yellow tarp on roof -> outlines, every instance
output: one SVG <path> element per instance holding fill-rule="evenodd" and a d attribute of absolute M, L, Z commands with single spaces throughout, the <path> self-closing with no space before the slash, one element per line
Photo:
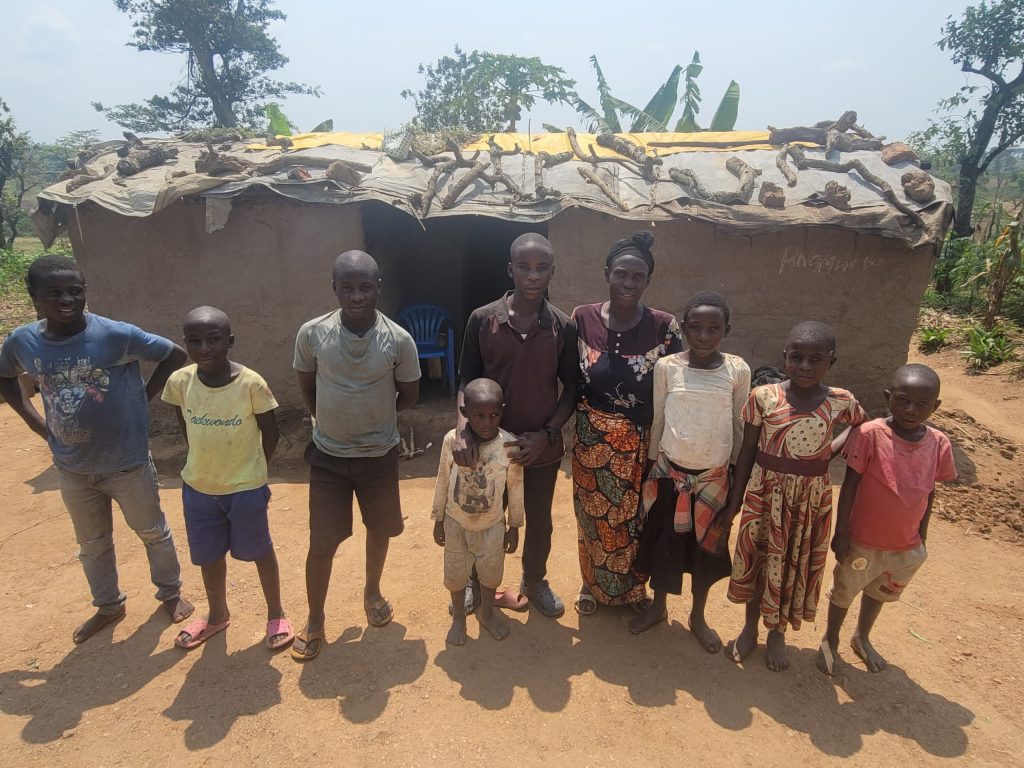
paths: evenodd
<path fill-rule="evenodd" d="M 646 148 L 648 153 L 666 156 L 683 152 L 703 152 L 772 149 L 767 131 L 732 131 L 727 132 L 671 133 L 627 133 L 619 134 Z M 383 133 L 330 132 L 326 133 L 307 133 L 290 136 L 292 151 L 332 145 L 358 149 L 363 148 L 379 150 L 383 139 Z M 553 154 L 572 150 L 566 133 L 523 134 L 517 133 L 494 133 L 494 140 L 504 150 L 512 150 L 517 143 L 522 150 L 535 154 L 543 151 Z M 576 135 L 581 149 L 586 153 L 592 145 L 598 157 L 620 157 L 616 153 L 597 145 L 596 134 L 580 133 Z M 485 134 L 480 140 L 465 145 L 464 149 L 471 151 L 488 149 L 487 140 L 493 134 Z M 692 142 L 701 146 L 652 146 L 651 144 L 677 143 Z M 263 144 L 251 144 L 246 147 L 251 150 L 277 149 Z"/>

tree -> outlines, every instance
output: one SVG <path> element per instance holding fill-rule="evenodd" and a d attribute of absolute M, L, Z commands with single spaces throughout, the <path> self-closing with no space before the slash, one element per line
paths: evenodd
<path fill-rule="evenodd" d="M 595 55 L 590 58 L 597 80 L 600 110 L 596 109 L 574 92 L 571 101 L 577 112 L 584 118 L 587 131 L 601 133 L 606 132 L 617 133 L 623 131 L 621 117 L 632 117 L 631 132 L 657 131 L 695 132 L 702 130 L 697 122 L 701 98 L 700 89 L 696 81 L 703 69 L 698 52 L 695 51 L 690 64 L 685 67 L 676 65 L 668 77 L 643 109 L 637 107 L 614 96 Z M 731 81 L 707 130 L 716 131 L 728 131 L 733 129 L 737 118 L 740 92 L 738 83 Z M 678 100 L 683 106 L 683 112 L 673 128 L 669 128 Z M 678 99 L 679 79 L 684 79 L 684 94 Z"/>
<path fill-rule="evenodd" d="M 158 131 L 179 132 L 202 127 L 254 127 L 262 124 L 264 102 L 273 99 L 283 99 L 289 94 L 320 95 L 320 89 L 299 83 L 276 81 L 265 74 L 284 67 L 288 60 L 279 50 L 277 40 L 266 32 L 270 22 L 285 19 L 285 15 L 272 7 L 272 0 L 115 0 L 116 7 L 133 19 L 134 34 L 128 45 L 141 51 L 172 52 L 188 56 L 184 80 L 166 96 L 154 96 L 142 103 L 106 107 L 101 103 L 92 103 L 95 108 L 120 125 L 135 131 Z"/>
<path fill-rule="evenodd" d="M 24 166 L 25 158 L 31 143 L 29 133 L 17 131 L 17 125 L 6 103 L 0 97 L 0 250 L 10 248 L 18 234 L 18 223 L 20 215 L 20 199 L 17 193 L 8 188 L 8 184 L 17 180 L 19 174 Z M 20 194 L 23 198 L 24 192 L 23 188 Z"/>
<path fill-rule="evenodd" d="M 432 132 L 460 128 L 479 133 L 505 131 L 514 132 L 524 109 L 530 110 L 539 99 L 548 103 L 569 102 L 575 81 L 567 78 L 561 68 L 543 64 L 539 58 L 475 51 L 467 54 L 456 45 L 453 56 L 445 56 L 432 65 L 420 65 L 418 72 L 426 77 L 424 87 L 421 91 L 403 90 L 401 96 L 412 101 L 417 111 L 412 123 L 422 130 Z"/>
<path fill-rule="evenodd" d="M 952 61 L 964 72 L 984 79 L 984 86 L 972 81 L 963 86 L 952 96 L 940 102 L 939 109 L 947 114 L 933 121 L 927 129 L 912 136 L 912 141 L 925 147 L 940 158 L 959 166 L 955 232 L 960 238 L 973 235 L 973 212 L 979 179 L 999 156 L 1024 139 L 1024 4 L 1019 0 L 995 0 L 967 8 L 960 19 L 948 18 L 937 46 L 950 53 Z"/>

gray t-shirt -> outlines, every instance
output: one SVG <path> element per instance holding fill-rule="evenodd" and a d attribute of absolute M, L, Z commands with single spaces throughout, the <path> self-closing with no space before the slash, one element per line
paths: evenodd
<path fill-rule="evenodd" d="M 397 390 L 395 382 L 414 382 L 421 376 L 416 345 L 410 333 L 377 311 L 375 325 L 361 337 L 343 327 L 340 309 L 305 323 L 297 334 L 293 367 L 297 371 L 316 374 L 316 408 L 312 438 L 318 448 L 325 453 L 342 458 L 373 457 L 383 456 L 400 442 L 397 426 L 396 398 Z"/>

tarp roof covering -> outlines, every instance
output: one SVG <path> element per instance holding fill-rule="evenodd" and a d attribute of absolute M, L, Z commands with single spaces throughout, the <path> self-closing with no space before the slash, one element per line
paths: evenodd
<path fill-rule="evenodd" d="M 429 166 L 412 156 L 397 162 L 393 146 L 383 152 L 381 134 L 322 133 L 292 136 L 288 150 L 250 141 L 218 145 L 218 154 L 241 170 L 217 175 L 196 172 L 196 163 L 206 151 L 205 144 L 147 138 L 145 146 L 177 149 L 177 157 L 127 177 L 116 171 L 118 141 L 102 145 L 98 154 L 86 160 L 84 170 L 96 179 L 68 191 L 69 181 L 61 181 L 40 193 L 34 223 L 43 242 L 50 242 L 68 222 L 66 207 L 90 202 L 126 216 L 146 217 L 186 196 L 208 198 L 207 230 L 220 228 L 230 213 L 230 198 L 264 191 L 309 204 L 345 204 L 373 200 L 392 205 L 418 218 L 473 214 L 527 222 L 547 220 L 569 207 L 582 207 L 626 219 L 653 221 L 687 217 L 716 223 L 749 235 L 793 225 L 833 226 L 899 239 L 912 246 L 940 242 L 951 215 L 952 197 L 949 185 L 935 178 L 935 199 L 922 205 L 905 197 L 900 179 L 911 163 L 885 164 L 878 151 L 832 152 L 828 160 L 846 162 L 855 159 L 892 187 L 899 202 L 921 216 L 916 223 L 883 198 L 878 188 L 854 171 L 843 173 L 811 169 L 799 170 L 791 188 L 777 165 L 780 147 L 771 145 L 766 131 L 713 134 L 619 134 L 642 147 L 645 155 L 657 158 L 653 173 L 641 174 L 634 164 L 608 161 L 625 157 L 598 144 L 595 135 L 579 134 L 577 138 L 585 157 L 538 169 L 537 157 L 572 151 L 567 134 L 494 134 L 463 146 L 464 167 Z M 735 156 L 757 172 L 754 192 L 747 203 L 719 203 L 703 198 L 691 187 L 670 178 L 672 168 L 694 173 L 708 193 L 736 191 L 741 183 L 725 164 Z M 767 207 L 758 203 L 758 189 L 768 181 L 780 186 L 786 196 L 783 208 Z M 831 180 L 849 189 L 849 205 L 839 208 L 824 202 L 822 192 Z M 334 160 L 361 170 L 357 175 L 328 174 L 328 167 Z M 459 182 L 474 171 L 470 160 L 490 165 L 460 191 Z M 825 159 L 825 148 L 804 143 L 806 158 Z M 521 153 L 492 158 L 488 139 L 505 152 L 519 148 Z M 499 181 L 492 186 L 497 164 L 516 190 Z M 432 158 L 454 160 L 456 155 L 448 151 Z M 583 174 L 595 174 L 602 184 L 595 184 Z"/>

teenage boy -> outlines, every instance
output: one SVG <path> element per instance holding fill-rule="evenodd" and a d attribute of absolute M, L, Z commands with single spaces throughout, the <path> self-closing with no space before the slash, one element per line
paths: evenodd
<path fill-rule="evenodd" d="M 496 301 L 474 310 L 467 323 L 460 365 L 457 436 L 452 448 L 455 462 L 464 468 L 476 465 L 479 445 L 463 414 L 465 385 L 481 376 L 497 381 L 503 391 L 505 406 L 500 426 L 518 437 L 509 446 L 513 460 L 524 467 L 525 529 L 522 558 L 523 570 L 520 590 L 544 616 L 559 617 L 564 611 L 564 603 L 550 588 L 545 573 L 551 546 L 552 522 L 551 506 L 558 469 L 564 450 L 561 428 L 574 411 L 579 368 L 576 332 L 570 318 L 547 301 L 544 296 L 554 272 L 554 256 L 550 242 L 539 234 L 529 233 L 519 236 L 511 245 L 508 272 L 515 288 Z M 500 607 L 520 608 L 515 597 L 506 592 L 496 604 Z"/>
<path fill-rule="evenodd" d="M 291 655 L 302 662 L 317 657 L 324 642 L 325 605 L 334 556 L 340 544 L 352 534 L 353 517 L 352 498 L 355 493 L 366 530 L 366 583 L 364 589 L 364 609 L 368 623 L 376 627 L 387 625 L 393 617 L 392 605 L 381 595 L 380 583 L 390 539 L 404 530 L 399 494 L 397 411 L 412 407 L 418 399 L 420 371 L 416 344 L 408 332 L 376 310 L 381 284 L 377 262 L 366 252 L 351 250 L 336 257 L 331 285 L 341 308 L 304 324 L 296 337 L 294 364 L 303 401 L 314 418 L 313 436 L 304 456 L 310 465 L 310 544 L 306 564 L 306 581 L 309 612 L 306 628 L 296 636 Z"/>
<path fill-rule="evenodd" d="M 157 597 L 175 624 L 193 613 L 193 606 L 181 596 L 180 568 L 173 540 L 160 504 L 156 472 L 148 448 L 149 423 L 148 402 L 161 391 L 168 377 L 186 362 L 185 350 L 166 339 L 146 332 L 137 327 L 86 312 L 86 279 L 74 260 L 48 254 L 32 262 L 25 278 L 28 292 L 41 319 L 14 330 L 0 349 L 0 394 L 32 430 L 47 441 L 57 470 L 58 484 L 80 548 L 79 555 L 97 612 L 74 631 L 73 642 L 80 643 L 125 615 L 126 596 L 119 588 L 113 538 L 112 500 L 117 502 L 129 526 L 144 543 Z M 39 414 L 16 380 L 23 370 L 33 377 L 41 390 L 45 417 Z M 142 379 L 140 361 L 158 364 L 147 382 Z"/>

